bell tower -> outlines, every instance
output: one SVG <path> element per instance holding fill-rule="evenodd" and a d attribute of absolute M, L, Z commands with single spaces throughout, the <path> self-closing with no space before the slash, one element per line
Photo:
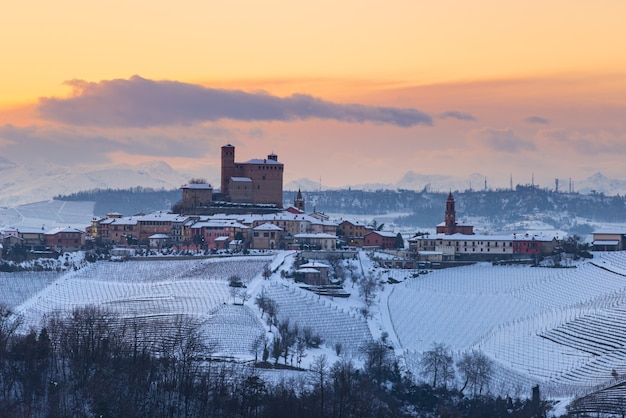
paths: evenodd
<path fill-rule="evenodd" d="M 456 233 L 456 219 L 455 202 L 451 191 L 446 201 L 445 222 L 444 220 L 445 228 L 445 235 L 451 235 Z"/>
<path fill-rule="evenodd" d="M 293 204 L 295 208 L 299 209 L 300 211 L 305 212 L 305 200 L 302 195 L 300 188 L 296 197 Z"/>

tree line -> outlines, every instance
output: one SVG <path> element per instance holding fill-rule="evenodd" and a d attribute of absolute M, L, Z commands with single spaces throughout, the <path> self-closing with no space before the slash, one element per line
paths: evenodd
<path fill-rule="evenodd" d="M 443 384 L 451 374 L 445 370 L 447 351 L 444 347 L 433 347 L 433 356 L 425 355 L 425 375 L 433 384 L 421 382 L 403 370 L 385 338 L 365 344 L 362 349 L 363 366 L 358 368 L 350 358 L 343 358 L 332 365 L 325 355 L 315 356 L 308 371 L 295 373 L 298 377 L 276 379 L 264 378 L 265 362 L 238 363 L 211 360 L 216 346 L 202 336 L 193 320 L 178 317 L 168 325 L 123 318 L 102 308 L 87 306 L 69 312 L 50 315 L 43 321 L 40 329 L 21 334 L 21 319 L 5 307 L 0 307 L 0 417 L 15 417 L 249 417 L 401 417 L 405 416 L 504 417 L 529 417 L 545 415 L 546 404 L 537 399 L 509 399 L 491 397 L 480 374 L 487 366 L 470 355 L 463 366 L 464 386 L 461 390 Z M 291 329 L 287 324 L 278 326 Z"/>

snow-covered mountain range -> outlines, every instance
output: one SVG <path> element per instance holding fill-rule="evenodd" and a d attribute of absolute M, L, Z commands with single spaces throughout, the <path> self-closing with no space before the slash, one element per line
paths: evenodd
<path fill-rule="evenodd" d="M 122 165 L 95 169 L 87 167 L 82 168 L 55 166 L 26 166 L 17 164 L 5 158 L 0 158 L 0 206 L 10 207 L 52 199 L 56 195 L 72 193 L 99 188 L 125 189 L 138 186 L 146 188 L 165 189 L 177 189 L 194 176 L 176 171 L 164 161 L 152 161 L 134 166 Z"/>

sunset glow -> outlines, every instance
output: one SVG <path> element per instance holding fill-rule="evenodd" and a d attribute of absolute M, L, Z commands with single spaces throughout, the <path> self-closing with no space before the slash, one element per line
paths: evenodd
<path fill-rule="evenodd" d="M 57 3 L 39 1 L 16 2 L 4 7 L 0 19 L 0 35 L 4 41 L 2 75 L 0 82 L 0 154 L 22 165 L 40 161 L 67 166 L 89 164 L 96 166 L 162 160 L 177 169 L 214 176 L 220 145 L 237 144 L 241 158 L 257 158 L 275 151 L 285 166 L 285 182 L 307 178 L 331 187 L 351 184 L 396 182 L 407 172 L 461 176 L 479 172 L 495 186 L 507 186 L 511 175 L 521 183 L 534 174 L 539 184 L 550 185 L 556 177 L 581 179 L 599 171 L 610 177 L 626 178 L 626 122 L 626 33 L 623 29 L 626 3 L 619 1 L 584 2 L 556 1 L 500 2 L 496 1 L 394 2 L 321 1 L 309 3 L 279 1 L 187 2 L 111 2 L 93 4 L 71 0 Z"/>

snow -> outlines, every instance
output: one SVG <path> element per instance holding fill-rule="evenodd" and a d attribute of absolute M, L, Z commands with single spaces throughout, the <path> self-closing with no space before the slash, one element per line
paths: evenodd
<path fill-rule="evenodd" d="M 564 399 L 583 394 L 611 380 L 612 369 L 626 375 L 626 276 L 626 253 L 595 253 L 594 259 L 576 263 L 570 268 L 545 268 L 525 266 L 494 266 L 485 263 L 436 271 L 401 270 L 378 267 L 368 252 L 359 251 L 356 259 L 344 260 L 347 276 L 344 287 L 351 295 L 346 298 L 318 296 L 281 274 L 292 269 L 296 251 L 277 251 L 260 256 L 175 260 L 159 260 L 85 263 L 78 255 L 64 258 L 65 262 L 79 269 L 61 272 L 0 273 L 0 300 L 24 318 L 24 330 L 39 326 L 44 316 L 89 304 L 105 307 L 125 317 L 158 322 L 161 336 L 180 315 L 194 318 L 206 340 L 215 343 L 215 354 L 247 360 L 259 354 L 258 339 L 265 337 L 270 343 L 277 328 L 268 326 L 254 302 L 254 297 L 263 291 L 278 303 L 278 319 L 310 328 L 325 340 L 319 349 L 309 350 L 301 365 L 305 370 L 319 355 L 326 355 L 331 363 L 341 355 L 351 357 L 358 363 L 362 344 L 385 336 L 406 369 L 420 377 L 419 361 L 423 352 L 431 348 L 433 343 L 445 343 L 457 360 L 466 350 L 480 350 L 493 360 L 496 372 L 489 390 L 496 395 L 529 396 L 530 387 L 539 383 L 545 396 Z M 363 314 L 364 302 L 350 275 L 375 277 L 382 284 L 365 318 Z M 227 279 L 233 275 L 241 276 L 248 297 L 243 305 L 235 305 Z M 265 267 L 273 273 L 268 279 L 262 277 Z M 338 356 L 336 349 L 339 343 L 342 349 Z"/>

